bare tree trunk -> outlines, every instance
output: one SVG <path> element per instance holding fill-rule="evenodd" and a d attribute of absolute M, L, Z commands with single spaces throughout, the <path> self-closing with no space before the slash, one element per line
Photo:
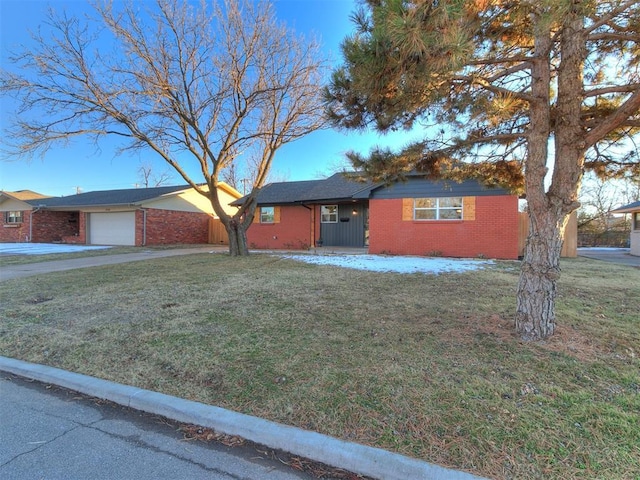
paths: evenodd
<path fill-rule="evenodd" d="M 231 218 L 228 227 L 226 224 L 229 241 L 229 252 L 231 256 L 245 256 L 249 255 L 247 243 L 246 232 L 247 228 L 240 222 L 233 218 Z"/>

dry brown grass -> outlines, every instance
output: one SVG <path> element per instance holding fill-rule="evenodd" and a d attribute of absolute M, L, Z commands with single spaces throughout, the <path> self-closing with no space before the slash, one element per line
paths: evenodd
<path fill-rule="evenodd" d="M 225 255 L 195 255 L 44 275 L 36 278 L 3 282 L 0 300 L 0 353 L 180 396 L 379 447 L 495 478 L 633 478 L 640 469 L 640 359 L 640 319 L 640 270 L 579 259 L 564 261 L 558 306 L 558 335 L 548 342 L 524 344 L 513 334 L 511 318 L 519 265 L 504 261 L 485 271 L 438 275 L 375 273 L 303 264 L 266 255 L 234 260 Z"/>

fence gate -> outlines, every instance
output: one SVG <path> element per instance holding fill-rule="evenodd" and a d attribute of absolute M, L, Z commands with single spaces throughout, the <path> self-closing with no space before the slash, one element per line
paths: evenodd
<path fill-rule="evenodd" d="M 224 226 L 220 220 L 216 218 L 211 218 L 209 223 L 208 244 L 228 245 L 229 243 L 228 235 Z"/>

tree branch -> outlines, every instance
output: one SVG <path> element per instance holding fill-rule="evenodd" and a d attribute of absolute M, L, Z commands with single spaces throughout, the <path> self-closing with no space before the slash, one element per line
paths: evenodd
<path fill-rule="evenodd" d="M 621 126 L 625 125 L 629 118 L 637 114 L 640 109 L 640 90 L 637 90 L 614 112 L 605 118 L 595 127 L 590 130 L 585 137 L 585 148 L 591 147 L 608 134 Z"/>

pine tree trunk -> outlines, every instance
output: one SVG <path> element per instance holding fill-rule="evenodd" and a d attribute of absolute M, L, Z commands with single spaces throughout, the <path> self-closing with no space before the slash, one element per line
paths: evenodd
<path fill-rule="evenodd" d="M 564 227 L 567 216 L 557 215 L 548 211 L 537 212 L 529 211 L 530 225 L 520 276 L 517 293 L 516 324 L 516 330 L 523 340 L 528 341 L 545 339 L 554 334 L 555 326 L 555 301 L 557 293 L 557 282 L 560 276 L 560 259 Z"/>
<path fill-rule="evenodd" d="M 554 170 L 548 192 L 544 191 L 550 119 L 549 112 L 549 31 L 536 38 L 536 59 L 532 63 L 532 92 L 538 101 L 532 103 L 531 109 L 527 166 L 527 197 L 530 225 L 517 293 L 516 330 L 523 340 L 543 340 L 554 334 L 555 326 L 555 301 L 557 294 L 557 282 L 560 276 L 560 258 L 565 227 L 569 214 L 579 206 L 578 195 L 584 161 L 584 131 L 581 123 L 583 62 L 585 57 L 585 40 L 580 2 L 575 2 L 563 19 L 561 42 L 561 62 L 558 68 L 557 100 L 555 106 L 554 141 L 555 145 Z"/>
<path fill-rule="evenodd" d="M 526 191 L 529 214 L 529 229 L 517 292 L 517 302 L 515 319 L 516 331 L 525 341 L 544 339 L 553 334 L 555 326 L 555 307 L 556 285 L 559 274 L 560 240 L 561 236 L 557 226 L 556 215 L 545 193 L 544 182 L 547 171 L 548 147 L 550 133 L 550 83 L 551 75 L 549 57 L 553 43 L 550 30 L 540 30 L 535 39 L 535 54 L 532 63 L 532 93 L 535 99 L 531 104 L 527 159 L 525 168 L 526 176 Z"/>

